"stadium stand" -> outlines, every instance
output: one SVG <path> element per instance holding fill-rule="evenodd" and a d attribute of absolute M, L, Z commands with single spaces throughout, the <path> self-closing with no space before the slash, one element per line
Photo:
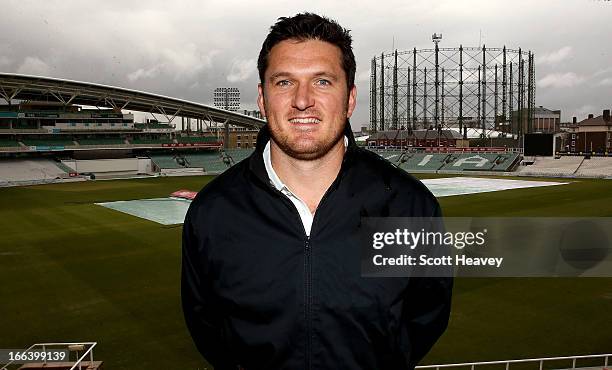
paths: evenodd
<path fill-rule="evenodd" d="M 494 171 L 511 171 L 517 166 L 520 161 L 520 155 L 517 153 L 505 153 L 503 154 L 499 154 L 494 160 L 494 164 L 491 169 Z"/>
<path fill-rule="evenodd" d="M 386 150 L 382 151 L 374 151 L 382 157 L 392 162 L 396 162 L 399 158 L 402 152 L 401 150 Z"/>
<path fill-rule="evenodd" d="M 239 163 L 238 162 L 243 160 L 250 156 L 253 151 L 253 149 L 230 149 L 226 150 L 226 153 L 231 156 L 234 162 L 235 163 Z"/>
<path fill-rule="evenodd" d="M 132 144 L 139 145 L 161 144 L 168 144 L 173 143 L 173 140 L 168 138 L 157 138 L 153 139 L 151 138 L 133 138 L 131 141 Z"/>
<path fill-rule="evenodd" d="M 458 170 L 462 171 L 475 170 L 489 170 L 493 165 L 491 160 L 497 155 L 493 154 L 484 154 L 462 153 L 460 154 L 449 154 L 443 159 L 444 165 L 440 169 L 457 171 Z"/>
<path fill-rule="evenodd" d="M 66 173 L 75 173 L 75 171 L 70 167 L 64 164 L 61 160 L 56 160 L 58 161 L 54 162 L 56 166 L 62 170 Z"/>
<path fill-rule="evenodd" d="M 439 170 L 446 163 L 445 161 L 449 156 L 449 154 L 435 154 L 415 153 L 411 154 L 413 155 L 408 154 L 398 157 L 398 160 L 401 168 L 407 171 L 420 171 L 431 172 Z"/>
<path fill-rule="evenodd" d="M 140 129 L 172 129 L 172 127 L 167 124 L 155 123 L 136 123 L 135 122 L 134 127 Z"/>
<path fill-rule="evenodd" d="M 576 157 L 572 156 L 562 157 L 557 158 L 553 157 L 535 157 L 533 164 L 519 167 L 517 171 L 519 175 L 546 176 L 571 177 L 575 175 L 576 172 L 584 160 L 584 157 L 580 156 Z"/>
<path fill-rule="evenodd" d="M 155 164 L 161 169 L 181 169 L 189 166 L 187 161 L 182 160 L 177 161 L 177 157 L 174 155 L 155 154 L 151 154 L 150 157 Z"/>
<path fill-rule="evenodd" d="M 58 147 L 65 146 L 74 146 L 75 144 L 72 138 L 64 136 L 49 136 L 44 138 L 25 138 L 21 140 L 26 146 L 54 146 Z"/>
<path fill-rule="evenodd" d="M 122 145 L 126 144 L 124 139 L 120 138 L 84 138 L 80 139 L 77 139 L 77 143 L 82 146 L 90 146 L 117 145 Z"/>
<path fill-rule="evenodd" d="M 0 139 L 0 147 L 6 147 L 4 148 L 15 147 L 20 147 L 20 146 L 19 142 L 13 139 Z"/>
<path fill-rule="evenodd" d="M 455 171 L 459 170 L 464 171 L 509 171 L 514 164 L 518 161 L 518 153 L 463 153 L 459 155 L 451 154 L 445 159 L 445 164 L 441 169 L 442 171 L 447 170 L 451 170 Z"/>
<path fill-rule="evenodd" d="M 415 153 L 396 151 L 375 151 L 376 153 L 405 170 L 409 172 L 441 172 L 450 171 L 454 172 L 461 171 L 501 171 L 499 172 L 511 171 L 518 163 L 520 158 L 518 153 Z"/>
<path fill-rule="evenodd" d="M 576 175 L 580 176 L 589 177 L 612 177 L 612 158 L 608 157 L 591 157 L 590 159 L 585 159 L 576 171 Z"/>
<path fill-rule="evenodd" d="M 17 122 L 13 123 L 13 129 L 36 129 L 36 126 L 32 124 L 25 121 L 18 120 Z"/>
<path fill-rule="evenodd" d="M 229 166 L 224 162 L 220 152 L 214 151 L 216 152 L 202 153 L 191 153 L 187 154 L 187 158 L 189 162 L 191 167 L 202 168 L 204 172 L 216 173 L 225 171 Z"/>
<path fill-rule="evenodd" d="M 32 183 L 50 181 L 59 178 L 66 178 L 66 172 L 58 167 L 52 160 L 46 159 L 4 159 L 0 168 L 0 184 L 5 185 L 13 183 Z"/>
<path fill-rule="evenodd" d="M 218 151 L 185 153 L 181 154 L 151 154 L 150 157 L 154 164 L 159 168 L 161 173 L 178 173 L 182 172 L 186 173 L 191 172 L 197 172 L 218 173 L 222 172 L 239 161 L 248 157 L 252 152 L 252 150 L 244 150 L 236 149 L 234 150 L 229 150 L 224 154 Z"/>

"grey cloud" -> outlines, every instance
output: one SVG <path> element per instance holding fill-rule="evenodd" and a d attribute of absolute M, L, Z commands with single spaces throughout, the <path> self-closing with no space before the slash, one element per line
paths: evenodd
<path fill-rule="evenodd" d="M 572 87 L 583 83 L 585 78 L 576 74 L 572 72 L 566 73 L 554 73 L 546 75 L 545 77 L 537 81 L 537 87 L 548 88 L 550 87 L 555 88 L 561 88 Z"/>
<path fill-rule="evenodd" d="M 255 57 L 250 59 L 242 60 L 234 60 L 229 74 L 227 77 L 227 81 L 232 83 L 245 81 L 251 77 L 257 69 L 257 63 Z"/>
<path fill-rule="evenodd" d="M 291 15 L 304 10 L 304 5 L 275 1 L 265 1 L 249 5 L 236 1 L 215 2 L 190 0 L 177 2 L 151 1 L 96 1 L 57 0 L 41 2 L 9 1 L 3 8 L 3 20 L 0 24 L 0 70 L 8 72 L 24 72 L 133 88 L 210 104 L 214 87 L 230 85 L 241 89 L 242 108 L 255 109 L 257 72 L 253 61 L 269 28 L 279 16 Z M 442 47 L 475 46 L 480 42 L 492 47 L 506 46 L 534 51 L 539 61 L 535 75 L 540 84 L 536 93 L 536 104 L 563 110 L 563 120 L 578 112 L 588 104 L 598 111 L 612 104 L 609 81 L 612 55 L 601 43 L 611 38 L 609 19 L 612 3 L 586 0 L 538 1 L 517 0 L 510 4 L 506 1 L 471 0 L 412 1 L 389 0 L 376 2 L 356 1 L 350 3 L 315 0 L 309 3 L 308 10 L 327 14 L 352 31 L 358 67 L 358 105 L 352 120 L 354 129 L 369 122 L 369 65 L 372 57 L 395 47 L 400 50 L 431 47 L 430 35 L 435 32 L 443 32 Z"/>
<path fill-rule="evenodd" d="M 572 54 L 572 46 L 564 46 L 564 47 L 549 53 L 544 54 L 536 59 L 536 64 L 549 64 L 553 65 L 561 62 L 567 58 Z"/>
<path fill-rule="evenodd" d="M 50 74 L 51 70 L 48 64 L 43 61 L 37 57 L 28 56 L 24 60 L 22 64 L 17 68 L 16 72 L 20 74 L 29 74 L 33 75 L 46 76 Z"/>

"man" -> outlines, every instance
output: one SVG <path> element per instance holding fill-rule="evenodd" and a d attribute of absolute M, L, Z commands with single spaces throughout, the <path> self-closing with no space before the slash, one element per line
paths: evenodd
<path fill-rule="evenodd" d="M 420 182 L 373 153 L 357 147 L 348 120 L 356 107 L 355 62 L 349 33 L 335 22 L 311 13 L 303 13 L 290 18 L 280 18 L 264 41 L 258 63 L 260 78 L 258 105 L 268 124 L 259 132 L 255 153 L 213 180 L 198 194 L 187 213 L 183 231 L 182 301 L 187 325 L 200 352 L 217 369 L 411 369 L 428 351 L 447 326 L 450 307 L 451 279 L 362 278 L 360 272 L 360 250 L 358 233 L 362 217 L 412 216 L 429 217 L 440 216 L 440 209 L 435 198 Z"/>

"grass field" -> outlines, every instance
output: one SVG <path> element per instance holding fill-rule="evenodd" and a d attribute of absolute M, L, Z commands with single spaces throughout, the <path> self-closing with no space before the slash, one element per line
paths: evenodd
<path fill-rule="evenodd" d="M 199 190 L 210 177 L 175 177 L 60 184 L 0 189 L 0 348 L 24 348 L 36 342 L 97 341 L 95 358 L 104 361 L 106 369 L 203 369 L 205 364 L 193 345 L 183 323 L 179 297 L 181 226 L 164 226 L 94 205 L 94 202 L 162 197 L 180 188 Z M 467 278 L 456 281 L 450 327 L 424 362 L 440 363 L 570 355 L 612 352 L 612 278 L 564 278 L 506 279 Z M 441 198 L 444 215 L 452 216 L 612 216 L 612 180 L 568 180 L 571 184 L 553 187 L 524 189 Z"/>

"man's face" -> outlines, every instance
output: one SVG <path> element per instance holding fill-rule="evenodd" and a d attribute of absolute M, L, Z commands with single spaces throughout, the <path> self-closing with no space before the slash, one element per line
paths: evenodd
<path fill-rule="evenodd" d="M 271 50 L 268 57 L 268 65 L 264 77 L 264 84 L 258 87 L 259 92 L 258 103 L 261 112 L 266 116 L 273 141 L 288 155 L 296 159 L 309 160 L 320 158 L 343 138 L 343 130 L 347 119 L 351 116 L 355 106 L 356 88 L 347 89 L 346 75 L 341 64 L 342 57 L 340 49 L 335 45 L 319 40 L 285 40 L 275 45 Z"/>

